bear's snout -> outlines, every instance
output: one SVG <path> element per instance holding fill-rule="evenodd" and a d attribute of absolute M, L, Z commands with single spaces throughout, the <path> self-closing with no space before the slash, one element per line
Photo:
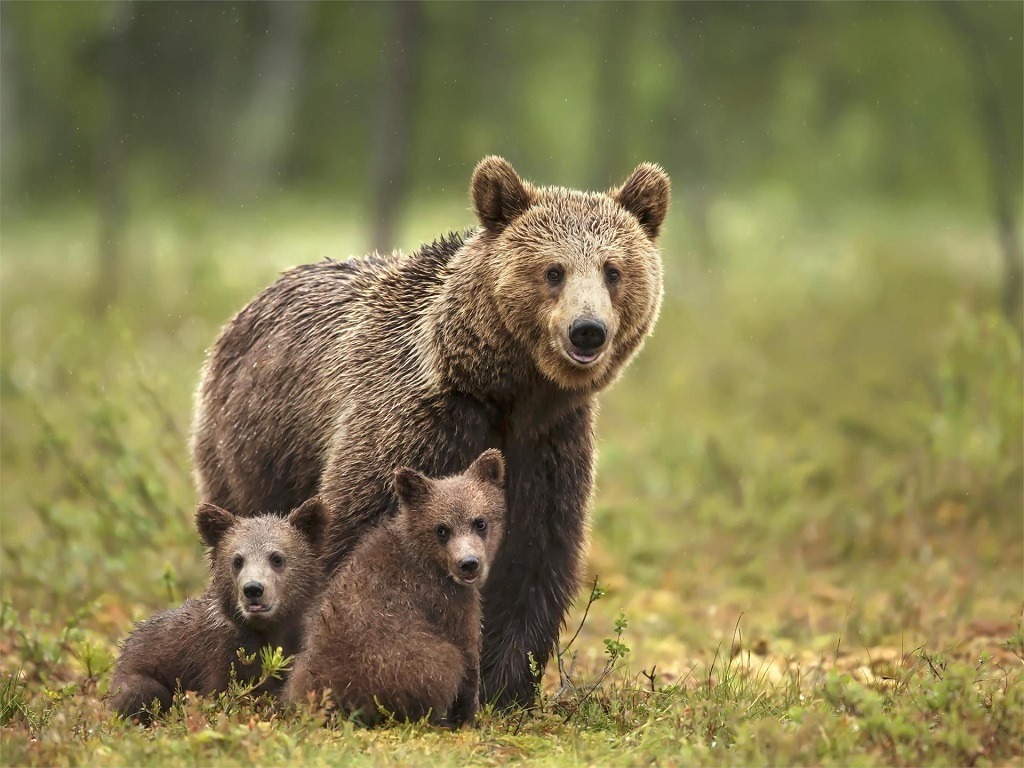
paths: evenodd
<path fill-rule="evenodd" d="M 467 586 L 479 587 L 486 580 L 488 569 L 488 557 L 478 537 L 470 535 L 456 537 L 449 545 L 447 566 L 450 577 L 457 582 Z"/>
<path fill-rule="evenodd" d="M 245 597 L 251 600 L 256 600 L 262 597 L 264 593 L 264 586 L 260 582 L 254 581 L 248 581 L 243 587 L 243 593 Z"/>
<path fill-rule="evenodd" d="M 591 316 L 582 316 L 575 319 L 570 326 L 568 335 L 570 347 L 567 351 L 574 362 L 585 365 L 595 361 L 599 356 L 608 338 L 607 327 L 604 322 Z"/>
<path fill-rule="evenodd" d="M 600 349 L 605 343 L 607 332 L 607 327 L 603 322 L 594 318 L 582 317 L 576 319 L 570 327 L 569 338 L 574 347 L 583 352 L 591 352 Z"/>

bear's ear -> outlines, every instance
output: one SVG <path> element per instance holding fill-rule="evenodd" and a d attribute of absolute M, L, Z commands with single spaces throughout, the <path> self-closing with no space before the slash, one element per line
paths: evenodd
<path fill-rule="evenodd" d="M 320 544 L 327 519 L 327 511 L 321 497 L 313 497 L 291 512 L 287 518 L 288 523 L 294 527 L 315 547 Z"/>
<path fill-rule="evenodd" d="M 423 500 L 429 492 L 430 481 L 425 475 L 408 467 L 401 467 L 394 472 L 394 483 L 396 494 L 401 501 L 408 505 L 415 505 Z"/>
<path fill-rule="evenodd" d="M 211 503 L 205 502 L 198 506 L 195 515 L 195 522 L 201 538 L 205 546 L 216 547 L 230 528 L 236 523 L 236 518 L 232 513 Z"/>
<path fill-rule="evenodd" d="M 528 186 L 524 184 L 509 162 L 498 156 L 487 156 L 477 165 L 472 176 L 471 187 L 471 197 L 475 212 L 482 225 L 490 232 L 497 234 L 504 230 L 513 220 L 523 214 L 531 205 L 531 194 Z"/>
<path fill-rule="evenodd" d="M 479 456 L 467 470 L 467 474 L 477 479 L 491 484 L 500 488 L 504 488 L 505 472 L 505 465 L 502 453 L 496 449 L 488 449 Z"/>
<path fill-rule="evenodd" d="M 612 192 L 612 197 L 628 211 L 636 217 L 649 238 L 653 240 L 657 238 L 669 207 L 671 184 L 669 177 L 660 166 L 650 163 L 640 164 L 619 189 Z"/>

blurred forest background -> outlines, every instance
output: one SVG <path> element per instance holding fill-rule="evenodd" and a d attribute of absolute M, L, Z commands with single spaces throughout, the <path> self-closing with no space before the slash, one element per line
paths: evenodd
<path fill-rule="evenodd" d="M 1024 108 L 1024 4 L 1007 3 L 7 3 L 0 4 L 0 527 L 0 672 L 28 680 L 27 711 L 86 706 L 67 691 L 104 690 L 115 644 L 132 622 L 202 589 L 206 575 L 189 514 L 195 501 L 186 449 L 191 402 L 203 356 L 222 323 L 290 265 L 418 244 L 475 224 L 466 195 L 471 169 L 485 154 L 501 154 L 532 182 L 598 190 L 620 182 L 641 160 L 661 163 L 673 179 L 673 205 L 662 240 L 666 273 L 665 307 L 653 337 L 619 384 L 602 398 L 591 566 L 608 590 L 578 640 L 594 660 L 620 608 L 628 614 L 631 657 L 670 685 L 732 638 L 764 665 L 843 663 L 873 685 L 902 663 L 914 675 L 935 665 L 906 661 L 912 649 L 940 650 L 973 666 L 980 656 L 1019 670 L 1024 650 L 1024 470 L 1021 337 L 1021 227 Z M 868 750 L 878 762 L 923 764 L 939 732 L 918 699 L 906 707 L 925 751 L 898 752 L 905 731 L 874 740 L 853 715 L 847 740 L 765 736 L 749 701 L 713 724 L 709 698 L 673 727 L 694 745 L 748 743 Z M 6 762 L 66 763 L 61 720 L 15 720 L 4 743 Z M 966 728 L 946 762 L 973 763 L 970 740 L 995 732 L 988 754 L 1020 757 L 1020 714 L 997 720 L 951 716 L 949 729 Z M 826 709 L 826 729 L 838 728 L 845 708 L 798 683 L 799 699 L 764 699 L 784 713 L 808 698 Z M 750 763 L 792 763 L 791 755 L 750 753 Z M 849 762 L 851 752 L 818 752 L 809 762 Z M 1015 672 L 1008 690 L 1021 701 L 1024 679 Z M 83 727 L 77 749 L 94 757 Z"/>
<path fill-rule="evenodd" d="M 843 4 L 623 3 L 544 5 L 505 3 L 353 4 L 8 3 L 3 12 L 2 64 L 3 212 L 7 221 L 43 206 L 73 202 L 96 205 L 100 218 L 99 279 L 109 292 L 122 280 L 123 229 L 134 212 L 189 198 L 228 214 L 244 203 L 300 193 L 358 210 L 370 245 L 385 250 L 396 246 L 399 222 L 415 199 L 462 198 L 469 167 L 484 154 L 499 151 L 546 182 L 605 189 L 640 161 L 655 158 L 671 172 L 677 192 L 676 209 L 696 255 L 715 259 L 714 205 L 738 193 L 759 189 L 820 223 L 854 206 L 922 205 L 991 223 L 1006 257 L 1006 307 L 1019 306 L 1022 100 L 1020 3 Z"/>

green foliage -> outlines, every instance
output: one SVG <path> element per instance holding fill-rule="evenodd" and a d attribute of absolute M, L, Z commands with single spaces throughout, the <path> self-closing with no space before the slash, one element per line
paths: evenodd
<path fill-rule="evenodd" d="M 931 449 L 940 465 L 936 471 L 962 478 L 973 487 L 963 488 L 967 493 L 985 488 L 1005 488 L 1014 482 L 1018 487 L 1022 481 L 1020 465 L 1013 460 L 1021 455 L 1022 429 L 1024 414 L 1021 373 L 1022 363 L 1020 338 L 1010 324 L 999 314 L 992 312 L 977 317 L 960 307 L 944 346 L 935 382 L 937 406 L 927 426 L 931 439 Z"/>
<path fill-rule="evenodd" d="M 629 652 L 630 648 L 621 641 L 623 631 L 627 628 L 628 624 L 624 613 L 620 613 L 619 617 L 615 621 L 614 626 L 615 638 L 604 639 L 605 651 L 609 657 L 609 661 L 613 664 L 626 656 Z"/>
<path fill-rule="evenodd" d="M 17 717 L 26 718 L 28 713 L 25 698 L 25 682 L 21 677 L 20 673 L 10 675 L 4 675 L 0 684 L 0 727 L 5 726 Z"/>

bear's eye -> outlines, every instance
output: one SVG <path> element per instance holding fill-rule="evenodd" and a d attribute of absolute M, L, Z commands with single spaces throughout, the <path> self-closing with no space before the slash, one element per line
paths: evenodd
<path fill-rule="evenodd" d="M 564 269 L 560 266 L 556 265 L 548 268 L 546 275 L 546 278 L 549 284 L 553 285 L 557 285 L 561 283 L 564 277 Z"/>
<path fill-rule="evenodd" d="M 274 567 L 280 568 L 284 564 L 284 560 L 283 556 L 279 553 L 274 552 L 270 555 L 269 559 L 271 563 Z"/>
<path fill-rule="evenodd" d="M 621 278 L 621 274 L 620 270 L 614 267 L 608 266 L 605 271 L 607 281 L 611 284 L 615 284 L 619 282 Z"/>
<path fill-rule="evenodd" d="M 233 566 L 235 571 L 239 571 L 242 567 L 244 563 L 244 559 L 242 555 L 236 555 L 233 560 Z"/>
<path fill-rule="evenodd" d="M 483 518 L 479 518 L 474 521 L 473 525 L 476 530 L 481 531 L 485 531 L 487 527 L 487 523 Z"/>
<path fill-rule="evenodd" d="M 442 540 L 448 539 L 449 532 L 449 528 L 443 524 L 436 526 L 435 531 L 436 535 Z"/>

